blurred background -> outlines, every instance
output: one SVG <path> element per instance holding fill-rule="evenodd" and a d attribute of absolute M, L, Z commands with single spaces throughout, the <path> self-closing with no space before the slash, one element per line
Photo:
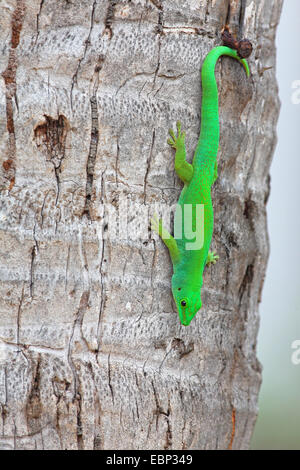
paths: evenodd
<path fill-rule="evenodd" d="M 258 418 L 252 442 L 252 449 L 300 449 L 300 365 L 294 365 L 291 358 L 293 353 L 292 344 L 295 340 L 300 340 L 300 176 L 300 153 L 299 149 L 300 127 L 300 55 L 298 50 L 300 25 L 300 0 L 285 0 L 281 18 L 277 33 L 277 75 L 281 105 L 281 111 L 277 130 L 278 142 L 271 169 L 271 193 L 268 205 L 268 221 L 271 251 L 260 311 L 261 320 L 258 341 L 258 357 L 263 367 L 263 381 L 260 394 Z M 298 91 L 292 87 L 298 85 Z"/>

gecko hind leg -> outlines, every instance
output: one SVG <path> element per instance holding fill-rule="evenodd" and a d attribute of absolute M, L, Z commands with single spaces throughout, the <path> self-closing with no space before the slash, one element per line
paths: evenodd
<path fill-rule="evenodd" d="M 178 248 L 177 243 L 173 236 L 163 227 L 162 220 L 157 218 L 159 217 L 155 213 L 152 219 L 151 217 L 151 229 L 159 235 L 169 251 L 173 264 L 177 262 L 179 259 L 180 254 Z"/>
<path fill-rule="evenodd" d="M 206 261 L 206 265 L 209 266 L 211 264 L 217 264 L 215 263 L 219 260 L 219 256 L 214 252 L 209 251 Z"/>
<path fill-rule="evenodd" d="M 176 150 L 175 159 L 175 170 L 180 179 L 185 183 L 189 183 L 191 181 L 193 174 L 193 166 L 186 161 L 185 132 L 181 132 L 181 125 L 180 121 L 177 121 L 177 137 L 172 129 L 169 130 L 170 137 L 167 142 L 172 147 Z"/>

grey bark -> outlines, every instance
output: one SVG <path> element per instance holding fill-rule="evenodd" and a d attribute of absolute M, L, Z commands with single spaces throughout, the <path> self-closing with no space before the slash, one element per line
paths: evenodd
<path fill-rule="evenodd" d="M 261 377 L 256 354 L 256 340 L 259 320 L 258 309 L 268 255 L 268 242 L 265 205 L 269 194 L 269 168 L 275 143 L 275 129 L 279 107 L 276 82 L 274 38 L 282 4 L 280 0 L 131 0 L 107 1 L 1 0 L 0 41 L 1 252 L 0 379 L 0 447 L 12 449 L 248 449 L 257 413 L 257 400 Z M 250 38 L 255 48 L 250 61 L 252 75 L 248 82 L 240 65 L 228 58 L 221 59 L 215 71 L 219 86 L 221 137 L 219 156 L 219 178 L 213 189 L 215 220 L 213 247 L 221 257 L 219 263 L 205 271 L 202 309 L 188 328 L 180 325 L 170 294 L 171 265 L 166 248 L 158 238 L 128 239 L 123 235 L 112 238 L 104 219 L 103 203 L 119 208 L 121 195 L 148 208 L 155 202 L 174 205 L 183 186 L 174 174 L 173 153 L 166 143 L 168 130 L 179 118 L 186 132 L 190 160 L 199 134 L 201 94 L 200 71 L 205 54 L 220 42 L 220 31 L 227 21 L 234 33 Z M 134 208 L 122 213 L 134 222 Z"/>

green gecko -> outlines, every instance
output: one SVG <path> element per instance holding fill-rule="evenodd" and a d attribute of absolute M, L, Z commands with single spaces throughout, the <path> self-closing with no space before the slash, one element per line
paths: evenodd
<path fill-rule="evenodd" d="M 195 152 L 192 165 L 186 161 L 185 134 L 181 130 L 181 124 L 177 121 L 177 137 L 171 129 L 168 143 L 176 150 L 175 159 L 175 171 L 184 184 L 181 194 L 176 207 L 174 222 L 174 238 L 170 235 L 156 215 L 151 220 L 152 229 L 158 233 L 169 250 L 173 266 L 172 291 L 181 322 L 184 326 L 188 326 L 195 315 L 202 308 L 201 291 L 203 283 L 203 272 L 206 265 L 211 263 L 215 264 L 219 256 L 209 250 L 213 232 L 213 209 L 211 197 L 211 187 L 218 177 L 217 164 L 217 157 L 219 140 L 218 90 L 215 77 L 215 66 L 218 60 L 223 54 L 234 58 L 242 64 L 248 77 L 250 74 L 247 60 L 239 58 L 237 51 L 225 46 L 217 46 L 210 51 L 204 61 L 201 74 L 202 84 L 201 126 L 200 137 Z"/>

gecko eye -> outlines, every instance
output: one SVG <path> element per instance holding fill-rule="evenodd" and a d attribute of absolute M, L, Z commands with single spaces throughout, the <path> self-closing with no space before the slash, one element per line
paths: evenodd
<path fill-rule="evenodd" d="M 178 291 L 181 291 L 181 288 L 178 288 Z"/>
<path fill-rule="evenodd" d="M 186 300 L 182 300 L 181 302 L 181 306 L 184 307 L 186 307 L 187 303 Z"/>

